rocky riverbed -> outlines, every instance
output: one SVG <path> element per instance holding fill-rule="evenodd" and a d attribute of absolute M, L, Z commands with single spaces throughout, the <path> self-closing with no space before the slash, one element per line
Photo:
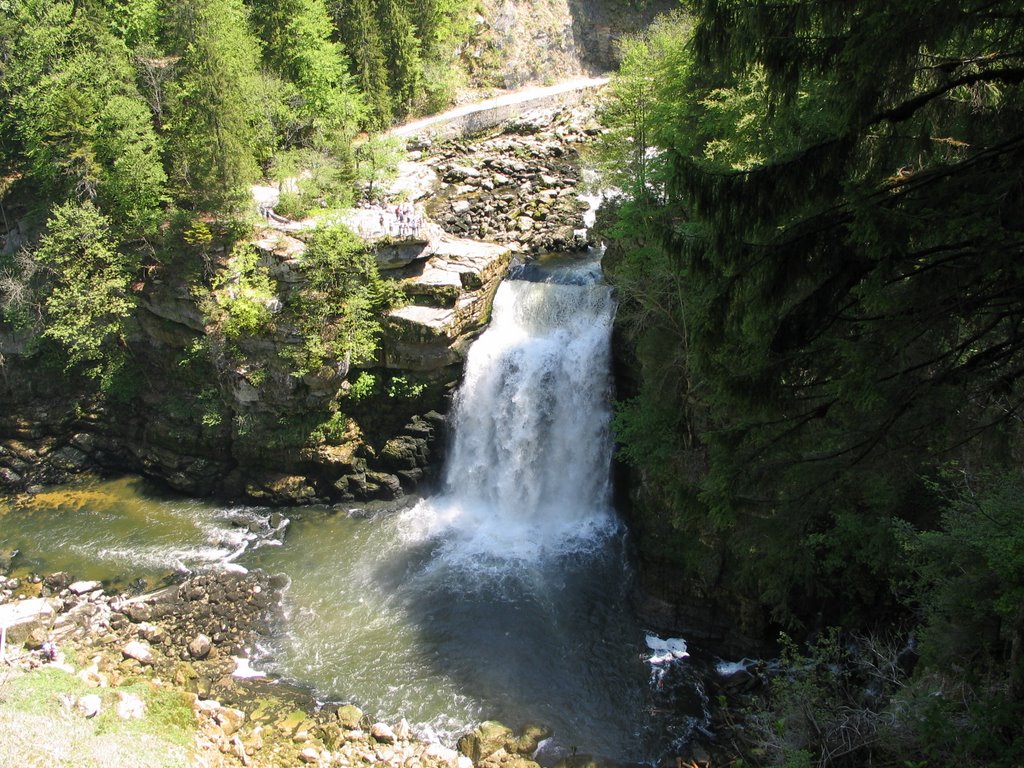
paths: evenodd
<path fill-rule="evenodd" d="M 498 723 L 486 722 L 460 739 L 457 749 L 417 738 L 405 721 L 385 724 L 351 704 L 324 706 L 299 690 L 251 671 L 245 658 L 254 640 L 277 615 L 286 578 L 238 571 L 212 571 L 193 575 L 180 583 L 146 595 L 108 594 L 97 581 L 76 581 L 66 572 L 19 580 L 0 576 L 0 621 L 5 641 L 0 667 L 19 673 L 56 668 L 75 678 L 82 691 L 71 700 L 62 699 L 62 718 L 87 722 L 109 708 L 122 721 L 150 718 L 145 702 L 136 694 L 141 680 L 151 688 L 178 692 L 189 704 L 194 720 L 193 766 L 386 766 L 390 768 L 470 768 L 475 765 L 491 768 L 535 768 L 530 758 L 549 731 L 542 726 L 529 726 L 518 734 Z M 123 764 L 137 764 L 132 755 L 122 755 Z"/>
<path fill-rule="evenodd" d="M 602 130 L 594 120 L 592 107 L 534 110 L 505 125 L 499 134 L 470 142 L 455 141 L 421 149 L 420 161 L 434 170 L 440 180 L 435 197 L 425 206 L 429 216 L 447 231 L 465 237 L 493 241 L 530 254 L 584 249 L 588 246 L 583 217 L 589 206 L 580 199 L 581 161 L 580 150 Z"/>

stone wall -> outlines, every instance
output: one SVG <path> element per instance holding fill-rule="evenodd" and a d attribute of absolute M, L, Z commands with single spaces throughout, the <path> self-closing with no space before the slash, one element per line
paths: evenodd
<path fill-rule="evenodd" d="M 534 89 L 522 94 L 513 94 L 482 102 L 464 110 L 455 110 L 439 117 L 425 119 L 394 129 L 392 135 L 409 139 L 413 142 L 440 141 L 463 138 L 481 134 L 512 121 L 533 110 L 571 107 L 587 101 L 608 82 L 608 78 L 586 78 L 555 86 Z"/>

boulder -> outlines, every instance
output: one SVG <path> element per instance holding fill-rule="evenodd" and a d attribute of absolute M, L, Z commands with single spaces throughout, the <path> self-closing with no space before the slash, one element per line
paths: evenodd
<path fill-rule="evenodd" d="M 215 713 L 214 717 L 216 721 L 221 727 L 225 734 L 229 736 L 237 732 L 244 722 L 246 716 L 244 711 L 228 707 L 219 706 Z"/>
<path fill-rule="evenodd" d="M 340 724 L 345 728 L 349 730 L 355 730 L 360 728 L 364 713 L 357 706 L 350 704 L 346 704 L 338 709 L 337 714 L 337 718 Z"/>
<path fill-rule="evenodd" d="M 131 603 L 125 607 L 124 611 L 133 622 L 140 623 L 147 622 L 152 618 L 153 610 L 149 604 L 140 601 Z"/>
<path fill-rule="evenodd" d="M 305 477 L 300 475 L 277 474 L 262 478 L 260 482 L 246 484 L 246 491 L 247 495 L 257 501 L 273 504 L 309 503 L 315 496 L 315 489 L 310 485 Z"/>
<path fill-rule="evenodd" d="M 189 654 L 193 659 L 200 660 L 205 658 L 209 655 L 212 645 L 211 639 L 207 635 L 200 633 L 193 638 L 188 644 L 188 650 Z"/>
<path fill-rule="evenodd" d="M 102 701 L 99 695 L 95 694 L 88 694 L 78 698 L 76 702 L 76 709 L 87 718 L 91 718 L 99 714 L 102 708 Z"/>
<path fill-rule="evenodd" d="M 531 724 L 526 726 L 518 737 L 509 740 L 506 744 L 506 749 L 509 753 L 527 756 L 532 756 L 536 751 L 541 741 L 548 738 L 552 735 L 552 730 L 546 726 Z"/>
<path fill-rule="evenodd" d="M 476 763 L 505 748 L 507 743 L 514 738 L 513 730 L 497 721 L 484 721 L 473 732 L 462 737 L 458 742 L 458 750 Z"/>
<path fill-rule="evenodd" d="M 123 719 L 144 719 L 146 708 L 144 701 L 136 695 L 125 691 L 118 692 L 118 701 L 116 709 L 117 716 Z"/>
<path fill-rule="evenodd" d="M 129 641 L 122 649 L 122 654 L 127 658 L 133 659 L 145 665 L 153 665 L 155 660 L 152 652 L 148 644 L 140 641 Z"/>
<path fill-rule="evenodd" d="M 4 549 L 0 549 L 0 574 L 5 574 L 10 571 L 14 560 L 19 555 L 19 549 L 6 548 Z"/>
<path fill-rule="evenodd" d="M 7 643 L 12 646 L 19 646 L 27 641 L 35 630 L 39 629 L 48 630 L 61 607 L 61 602 L 53 598 L 32 598 L 0 605 L 0 628 L 6 628 Z"/>
<path fill-rule="evenodd" d="M 390 726 L 382 722 L 377 722 L 372 725 L 370 730 L 371 736 L 379 742 L 387 744 L 394 744 L 397 740 L 396 735 Z"/>
<path fill-rule="evenodd" d="M 83 595 L 98 590 L 102 588 L 102 583 L 99 581 L 89 580 L 91 581 L 77 581 L 70 584 L 67 587 L 70 592 L 76 595 Z"/>

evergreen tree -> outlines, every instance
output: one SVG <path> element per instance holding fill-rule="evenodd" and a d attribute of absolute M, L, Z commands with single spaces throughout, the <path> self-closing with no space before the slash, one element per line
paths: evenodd
<path fill-rule="evenodd" d="M 645 361 L 643 390 L 619 417 L 628 456 L 646 469 L 654 413 L 682 414 L 659 424 L 661 475 L 687 538 L 709 548 L 705 559 L 728 563 L 735 583 L 787 619 L 830 610 L 833 620 L 886 606 L 899 560 L 892 516 L 924 525 L 935 523 L 921 479 L 955 456 L 1003 463 L 1023 397 L 1024 339 L 1020 332 L 1024 294 L 1024 195 L 1019 169 L 1024 158 L 1024 36 L 1020 3 L 995 1 L 978 7 L 873 1 L 835 4 L 797 1 L 771 5 L 745 0 L 698 1 L 693 63 L 659 69 L 656 129 L 648 138 L 669 160 L 665 203 L 647 206 L 645 215 L 659 233 L 655 247 L 626 254 L 612 267 L 618 281 L 653 263 L 658 271 L 630 287 L 642 320 L 635 347 Z M 848 598 L 841 607 L 828 599 L 841 591 Z"/>
<path fill-rule="evenodd" d="M 4 43 L 9 52 L 0 86 L 7 107 L 0 119 L 0 127 L 8 160 L 35 188 L 35 200 L 41 207 L 73 197 L 94 202 L 110 215 L 118 233 L 131 237 L 154 233 L 164 193 L 165 178 L 149 111 L 134 85 L 135 73 L 124 43 L 70 2 L 46 3 L 26 0 L 16 4 Z"/>
<path fill-rule="evenodd" d="M 289 136 L 288 145 L 306 145 L 330 151 L 347 162 L 350 157 L 352 141 L 364 116 L 363 103 L 348 72 L 349 63 L 341 44 L 331 40 L 333 28 L 324 0 L 255 0 L 252 5 L 254 25 L 266 45 L 264 52 L 265 59 L 275 72 L 298 91 L 298 99 L 291 100 L 290 109 L 293 123 L 288 130 Z"/>
<path fill-rule="evenodd" d="M 420 42 L 420 54 L 423 70 L 424 110 L 429 111 L 441 110 L 452 101 L 464 75 L 458 59 L 474 29 L 474 18 L 476 11 L 474 0 L 422 0 L 408 4 L 408 12 Z"/>
<path fill-rule="evenodd" d="M 265 119 L 257 108 L 261 87 L 258 75 L 259 45 L 248 30 L 247 13 L 240 0 L 187 0 L 171 3 L 164 6 L 165 34 L 172 49 L 182 56 L 176 67 L 177 77 L 170 87 L 170 114 L 167 127 L 170 171 L 178 199 L 188 206 L 214 212 L 232 209 L 247 199 L 246 185 L 258 176 L 257 155 Z"/>
<path fill-rule="evenodd" d="M 118 250 L 112 232 L 111 222 L 88 201 L 81 205 L 67 204 L 54 208 L 35 256 L 50 274 L 50 288 L 45 301 L 46 327 L 43 336 L 56 342 L 65 350 L 68 368 L 83 366 L 93 376 L 100 375 L 110 344 L 124 343 L 124 324 L 136 304 L 128 289 L 137 261 Z"/>
<path fill-rule="evenodd" d="M 403 0 L 380 0 L 379 5 L 383 43 L 383 47 L 387 57 L 390 89 L 393 97 L 393 108 L 396 115 L 402 117 L 410 113 L 422 88 L 423 74 L 420 56 L 420 44 Z"/>
<path fill-rule="evenodd" d="M 358 86 L 369 109 L 368 121 L 371 128 L 381 129 L 389 125 L 392 119 L 392 96 L 388 81 L 387 60 L 374 0 L 332 0 L 331 10 L 344 45 L 350 53 Z"/>

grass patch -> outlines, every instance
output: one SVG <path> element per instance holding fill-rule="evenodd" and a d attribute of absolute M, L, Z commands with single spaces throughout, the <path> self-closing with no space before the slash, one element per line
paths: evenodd
<path fill-rule="evenodd" d="M 46 668 L 29 673 L 12 670 L 0 671 L 0 765 L 16 765 L 28 768 L 58 766 L 68 768 L 181 768 L 192 763 L 195 723 L 189 698 L 178 691 L 158 688 L 147 682 L 138 681 L 116 688 L 89 689 L 75 676 L 56 668 Z M 117 714 L 118 693 L 132 693 L 146 703 L 146 715 L 141 719 L 121 719 Z M 77 699 L 85 694 L 96 694 L 102 699 L 102 710 L 89 720 L 74 706 Z"/>

